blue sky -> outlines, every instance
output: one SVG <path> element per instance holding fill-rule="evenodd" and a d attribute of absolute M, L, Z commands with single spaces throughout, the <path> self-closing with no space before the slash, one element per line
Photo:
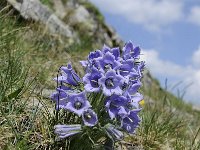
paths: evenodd
<path fill-rule="evenodd" d="M 185 87 L 190 84 L 190 85 L 186 90 L 185 100 L 195 104 L 200 104 L 200 28 L 200 0 L 89 0 L 97 6 L 104 15 L 107 23 L 115 28 L 120 37 L 125 41 L 133 41 L 136 45 L 140 45 L 143 50 L 144 55 L 141 57 L 146 61 L 147 67 L 151 72 L 160 82 L 163 85 L 167 77 L 168 83 L 169 88 L 179 82 L 183 82 L 172 92 L 176 93 L 178 89 L 183 92 Z"/>

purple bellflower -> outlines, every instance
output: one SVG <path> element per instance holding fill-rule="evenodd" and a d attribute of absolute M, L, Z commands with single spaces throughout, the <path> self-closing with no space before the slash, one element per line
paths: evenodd
<path fill-rule="evenodd" d="M 87 73 L 83 78 L 83 81 L 85 85 L 84 87 L 87 92 L 98 92 L 100 91 L 100 87 L 99 80 L 102 76 L 102 73 L 98 71 L 99 70 L 93 67 L 91 71 L 91 73 Z"/>
<path fill-rule="evenodd" d="M 120 60 L 120 49 L 118 47 L 112 48 L 107 47 L 109 46 L 104 45 L 102 49 L 102 51 L 105 55 L 108 51 L 109 52 L 115 57 L 115 60 Z"/>
<path fill-rule="evenodd" d="M 88 57 L 88 60 L 86 61 L 80 61 L 81 65 L 85 68 L 86 68 L 86 72 L 90 71 L 90 68 L 94 67 L 98 68 L 97 61 L 98 58 L 101 57 L 102 57 L 102 52 L 99 50 L 95 50 L 97 51 L 91 52 L 90 53 Z"/>
<path fill-rule="evenodd" d="M 139 79 L 142 78 L 143 74 L 142 76 L 142 73 L 144 69 L 145 65 L 144 61 L 141 61 L 140 63 L 135 66 L 136 71 L 137 70 L 139 77 Z"/>
<path fill-rule="evenodd" d="M 141 108 L 139 103 L 142 99 L 143 101 L 143 95 L 137 92 L 133 95 L 131 95 L 127 92 L 126 91 L 123 95 L 127 98 L 128 102 L 126 106 L 125 107 L 125 108 L 127 111 L 128 109 L 130 114 L 130 111 L 135 110 L 137 110 Z"/>
<path fill-rule="evenodd" d="M 130 77 L 130 74 L 138 75 L 137 71 L 134 69 L 134 64 L 133 60 L 129 59 L 131 60 L 123 61 L 122 64 L 123 65 L 121 65 L 117 68 L 120 75 L 124 76 L 128 76 L 129 75 Z"/>
<path fill-rule="evenodd" d="M 140 122 L 138 114 L 142 108 L 139 101 L 143 100 L 143 96 L 138 91 L 142 84 L 141 79 L 143 75 L 142 73 L 145 66 L 144 62 L 140 61 L 140 48 L 133 45 L 131 41 L 125 44 L 121 51 L 118 47 L 112 48 L 104 45 L 102 49 L 90 53 L 85 61 L 79 61 L 85 70 L 84 78 L 80 78 L 72 68 L 72 64 L 68 64 L 67 67 L 62 66 L 60 69 L 61 75 L 56 78 L 58 87 L 57 86 L 56 92 L 51 95 L 51 99 L 56 103 L 56 108 L 58 109 L 62 108 L 71 112 L 82 118 L 82 124 L 64 125 L 55 125 L 55 134 L 61 139 L 75 135 L 84 132 L 91 132 L 91 137 L 90 141 L 92 142 L 94 134 L 94 140 L 97 136 L 93 132 L 105 132 L 101 135 L 106 135 L 112 140 L 108 140 L 107 144 L 111 141 L 115 142 L 124 138 L 123 131 L 125 131 L 130 134 L 134 134 Z M 73 116 L 69 119 L 74 119 L 74 122 L 80 123 L 78 118 Z M 79 138 L 83 137 L 84 133 Z"/>
<path fill-rule="evenodd" d="M 90 107 L 92 106 L 90 104 L 86 97 L 85 92 L 80 92 L 82 93 L 77 93 L 69 94 L 69 101 L 66 106 L 66 110 L 67 109 L 75 113 L 79 116 L 81 116 L 84 110 L 89 108 Z"/>
<path fill-rule="evenodd" d="M 52 93 L 50 97 L 52 100 L 56 102 L 56 109 L 65 108 L 68 102 L 68 94 L 67 94 L 63 91 L 57 91 L 53 93 Z"/>
<path fill-rule="evenodd" d="M 140 120 L 139 116 L 138 115 L 138 111 L 139 113 L 140 109 L 136 110 L 131 111 L 129 115 L 122 118 L 121 125 L 121 127 L 129 133 L 132 134 L 134 134 L 135 130 L 135 128 L 137 128 L 139 124 Z"/>
<path fill-rule="evenodd" d="M 85 109 L 82 114 L 82 119 L 85 125 L 88 126 L 93 126 L 97 124 L 98 120 L 96 113 L 91 109 Z"/>
<path fill-rule="evenodd" d="M 125 60 L 133 58 L 136 59 L 138 59 L 140 55 L 140 51 L 141 51 L 139 47 L 134 47 L 133 43 L 131 41 L 127 42 L 123 48 L 122 52 L 123 50 L 123 57 Z"/>
<path fill-rule="evenodd" d="M 98 58 L 98 63 L 101 71 L 103 72 L 107 72 L 109 70 L 114 69 L 120 65 L 122 64 L 118 61 L 116 61 L 114 56 L 109 52 L 108 52 L 102 57 Z"/>
<path fill-rule="evenodd" d="M 103 92 L 106 96 L 111 96 L 113 94 L 121 95 L 122 93 L 122 89 L 120 88 L 122 85 L 124 81 L 124 79 L 121 75 L 117 75 L 115 71 L 114 70 L 110 70 L 106 72 L 104 77 L 103 75 L 99 80 L 100 85 L 101 84 Z"/>
<path fill-rule="evenodd" d="M 138 80 L 134 80 L 136 81 L 132 81 L 127 90 L 128 91 L 130 95 L 134 95 L 138 90 L 141 86 L 142 85 L 140 81 Z"/>
<path fill-rule="evenodd" d="M 140 109 L 141 106 L 140 106 L 139 102 L 143 100 L 144 96 L 143 98 L 143 95 L 137 92 L 138 93 L 134 93 L 136 94 L 130 96 L 131 98 L 131 105 L 132 105 L 134 109 Z"/>
<path fill-rule="evenodd" d="M 66 66 L 68 67 L 61 66 L 63 67 L 60 68 L 61 72 L 62 75 L 57 78 L 53 79 L 56 80 L 59 82 L 63 82 L 70 85 L 77 86 L 79 81 L 80 83 L 81 81 L 81 79 L 79 77 L 72 68 L 72 66 L 70 63 Z"/>
<path fill-rule="evenodd" d="M 117 95 L 115 94 L 112 95 L 105 100 L 106 104 L 105 102 L 105 106 L 111 119 L 113 119 L 117 117 L 119 115 L 123 115 L 129 113 L 125 110 L 124 106 L 126 106 L 128 102 L 128 99 L 126 97 Z"/>

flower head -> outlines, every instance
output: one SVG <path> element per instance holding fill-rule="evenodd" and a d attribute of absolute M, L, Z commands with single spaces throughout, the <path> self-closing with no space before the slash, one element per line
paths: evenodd
<path fill-rule="evenodd" d="M 131 84 L 130 84 L 128 89 L 127 90 L 127 91 L 130 95 L 134 95 L 138 90 L 142 84 L 141 83 L 139 80 L 134 80 L 136 81 L 132 81 Z"/>
<path fill-rule="evenodd" d="M 116 61 L 114 56 L 108 51 L 104 56 L 99 58 L 98 61 L 99 66 L 101 71 L 103 72 L 107 72 L 109 70 L 114 69 L 120 65 L 122 64 L 118 61 Z"/>
<path fill-rule="evenodd" d="M 129 111 L 135 110 L 139 110 L 141 108 L 140 103 L 140 101 L 144 100 L 143 99 L 143 95 L 137 92 L 133 95 L 131 95 L 127 92 L 128 93 L 124 93 L 124 97 L 125 95 L 128 100 L 128 105 L 126 106 Z"/>
<path fill-rule="evenodd" d="M 56 80 L 59 82 L 63 82 L 66 83 L 70 85 L 76 86 L 79 84 L 77 83 L 81 81 L 80 77 L 75 73 L 76 72 L 72 69 L 72 65 L 70 63 L 66 66 L 68 67 L 63 66 L 60 68 L 61 72 L 62 75 L 57 78 L 53 79 Z"/>
<path fill-rule="evenodd" d="M 50 97 L 52 100 L 56 102 L 56 109 L 65 108 L 68 102 L 68 94 L 67 94 L 63 91 L 57 91 L 53 93 L 52 93 Z"/>
<path fill-rule="evenodd" d="M 83 82 L 85 83 L 85 90 L 88 92 L 96 92 L 100 91 L 100 87 L 99 80 L 102 76 L 102 74 L 98 71 L 99 70 L 93 67 L 91 72 L 86 74 L 83 78 Z"/>
<path fill-rule="evenodd" d="M 105 106 L 111 119 L 113 119 L 117 117 L 119 115 L 120 117 L 123 113 L 123 115 L 129 113 L 125 110 L 124 106 L 126 106 L 128 102 L 128 99 L 126 97 L 117 95 L 115 94 L 112 95 L 105 100 L 106 101 Z"/>
<path fill-rule="evenodd" d="M 125 76 L 127 76 L 131 73 L 137 74 L 137 72 L 134 68 L 134 64 L 133 60 L 129 59 L 131 60 L 123 61 L 121 65 L 117 68 L 120 75 Z"/>
<path fill-rule="evenodd" d="M 119 47 L 111 48 L 107 47 L 109 46 L 104 45 L 102 51 L 105 55 L 108 51 L 109 52 L 115 57 L 115 60 L 120 60 L 120 51 Z"/>
<path fill-rule="evenodd" d="M 121 87 L 124 81 L 124 79 L 121 75 L 117 75 L 115 71 L 114 70 L 110 70 L 106 72 L 104 77 L 103 75 L 99 80 L 100 85 L 101 84 L 103 92 L 106 96 L 111 96 L 113 94 L 121 95 L 122 94 L 122 90 Z"/>
<path fill-rule="evenodd" d="M 138 117 L 138 112 L 141 110 L 137 109 L 139 110 L 135 110 L 131 111 L 129 115 L 122 118 L 121 125 L 121 127 L 129 133 L 132 134 L 135 132 L 135 128 L 138 127 L 140 120 L 139 115 Z"/>
<path fill-rule="evenodd" d="M 86 67 L 86 70 L 87 72 L 91 70 L 92 67 L 94 67 L 98 68 L 97 61 L 98 58 L 101 57 L 102 57 L 102 52 L 99 50 L 95 50 L 97 51 L 91 52 L 90 53 L 88 57 L 88 61 L 81 61 L 82 66 Z"/>
<path fill-rule="evenodd" d="M 85 125 L 88 126 L 93 126 L 97 124 L 98 120 L 96 113 L 91 109 L 85 109 L 82 114 L 82 120 L 83 120 Z"/>
<path fill-rule="evenodd" d="M 123 48 L 122 52 L 123 50 L 123 57 L 125 60 L 130 59 L 132 58 L 137 59 L 139 58 L 140 52 L 141 51 L 139 47 L 135 47 L 131 41 L 127 42 Z"/>
<path fill-rule="evenodd" d="M 90 105 L 89 101 L 86 98 L 85 92 L 80 92 L 82 93 L 74 93 L 69 95 L 69 102 L 67 104 L 65 108 L 75 113 L 79 116 L 81 116 L 85 108 L 86 109 L 87 109 L 92 106 Z"/>

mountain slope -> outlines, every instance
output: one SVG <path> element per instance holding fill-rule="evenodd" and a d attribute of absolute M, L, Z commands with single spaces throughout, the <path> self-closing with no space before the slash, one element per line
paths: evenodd
<path fill-rule="evenodd" d="M 38 0 L 28 0 L 41 6 L 41 9 L 45 8 L 46 12 L 50 14 L 46 20 L 36 19 L 30 14 L 21 15 L 21 9 L 17 11 L 11 7 L 15 4 L 21 7 L 26 1 L 7 0 L 11 5 L 7 5 L 7 1 L 3 0 L 0 7 L 0 49 L 1 47 L 0 58 L 1 62 L 0 69 L 5 70 L 1 74 L 1 87 L 6 87 L 1 89 L 0 110 L 0 120 L 1 126 L 0 133 L 0 147 L 7 149 L 55 149 L 62 146 L 63 143 L 56 143 L 52 132 L 56 117 L 52 115 L 53 105 L 48 98 L 50 92 L 54 89 L 55 84 L 51 79 L 57 75 L 57 70 L 61 65 L 65 65 L 69 61 L 71 61 L 80 75 L 83 75 L 83 71 L 79 64 L 79 61 L 85 59 L 89 51 L 96 49 L 100 49 L 104 43 L 110 46 L 115 46 L 122 45 L 122 42 L 113 29 L 106 24 L 101 14 L 92 4 L 85 0 L 79 0 L 75 2 L 72 0 L 65 0 L 61 1 L 55 0 L 41 0 L 41 4 Z M 145 96 L 145 105 L 141 113 L 142 123 L 134 136 L 128 137 L 122 144 L 124 148 L 132 149 L 137 147 L 141 149 L 200 149 L 199 134 L 200 113 L 192 109 L 192 106 L 184 103 L 181 99 L 174 96 L 161 87 L 157 81 L 153 79 L 148 71 L 145 71 L 145 75 L 143 81 L 143 87 L 141 91 Z M 51 15 L 61 22 L 61 27 L 66 26 L 71 34 L 67 36 L 56 32 L 61 30 L 51 29 L 60 25 L 54 24 L 49 27 L 48 22 Z M 6 70 L 10 70 L 6 74 Z"/>

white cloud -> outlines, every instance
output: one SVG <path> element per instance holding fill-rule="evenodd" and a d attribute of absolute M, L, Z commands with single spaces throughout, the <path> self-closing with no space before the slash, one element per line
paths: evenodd
<path fill-rule="evenodd" d="M 195 24 L 200 26 L 200 6 L 195 6 L 191 8 L 190 13 L 188 19 L 189 21 Z"/>
<path fill-rule="evenodd" d="M 103 10 L 111 14 L 114 14 L 119 15 L 125 18 L 129 21 L 138 24 L 142 25 L 147 29 L 153 31 L 158 31 L 163 27 L 170 24 L 180 20 L 183 15 L 183 11 L 182 10 L 183 6 L 183 2 L 180 0 L 129 0 L 90 0 Z"/>
<path fill-rule="evenodd" d="M 198 102 L 198 99 L 200 99 L 200 93 L 199 95 L 200 87 L 200 68 L 196 68 L 195 65 L 195 64 L 188 65 L 186 66 L 182 66 L 169 61 L 160 59 L 159 54 L 156 50 L 151 50 L 143 50 L 143 54 L 141 58 L 142 59 L 146 61 L 147 67 L 150 70 L 154 76 L 166 78 L 170 79 L 172 82 L 172 80 L 177 82 L 177 83 L 181 81 L 186 85 L 192 84 L 191 85 L 191 86 L 187 88 L 186 93 L 186 100 L 187 100 L 194 103 L 198 103 L 200 104 L 200 101 Z M 199 59 L 197 59 L 197 57 L 200 58 L 200 48 L 194 52 L 192 59 L 194 63 L 200 63 Z"/>
<path fill-rule="evenodd" d="M 200 45 L 198 49 L 199 50 L 197 50 L 193 53 L 192 60 L 195 66 L 200 67 Z"/>

